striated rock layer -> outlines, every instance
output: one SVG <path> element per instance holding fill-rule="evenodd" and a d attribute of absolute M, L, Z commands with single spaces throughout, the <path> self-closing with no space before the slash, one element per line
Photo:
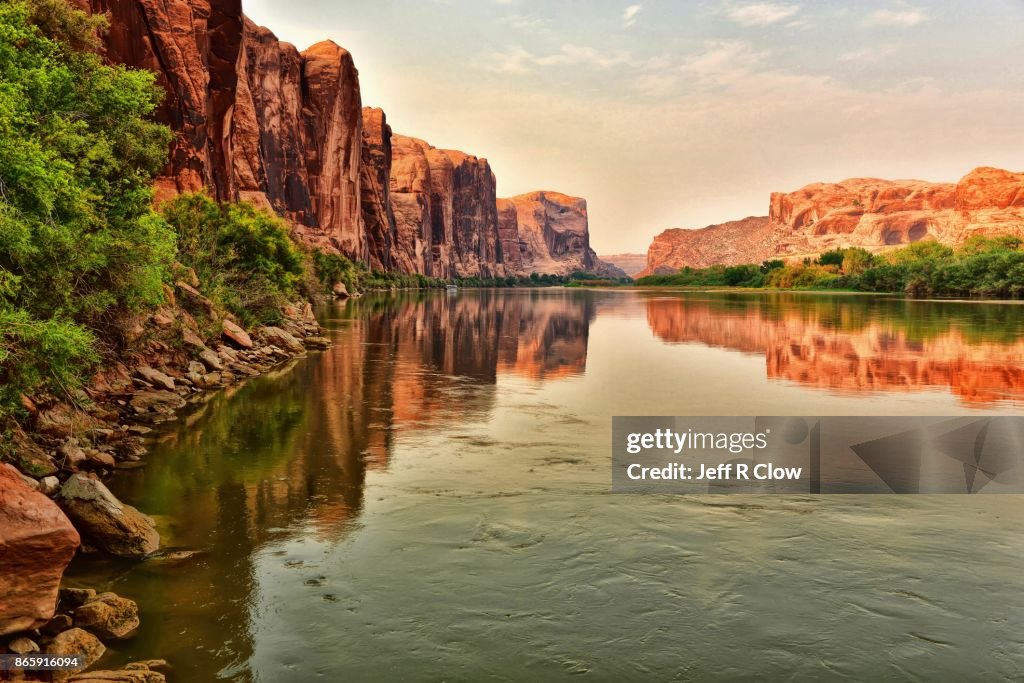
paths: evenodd
<path fill-rule="evenodd" d="M 955 184 L 908 180 L 852 179 L 836 183 L 816 183 L 790 193 L 772 193 L 768 217 L 751 218 L 697 230 L 670 229 L 657 236 L 648 251 L 647 266 L 638 276 L 676 272 L 682 266 L 704 267 L 715 264 L 729 264 L 814 255 L 835 247 L 860 246 L 876 251 L 928 239 L 955 246 L 973 235 L 1024 235 L 1024 174 L 992 168 L 977 168 Z"/>
<path fill-rule="evenodd" d="M 500 277 L 538 272 L 563 273 L 602 265 L 589 249 L 585 212 L 570 229 L 552 220 L 542 244 L 531 236 L 527 238 L 529 266 L 524 264 L 520 226 L 506 209 L 500 222 L 495 177 L 486 159 L 458 151 L 438 149 L 421 140 L 392 135 L 383 110 L 362 107 L 358 70 L 349 52 L 331 41 L 318 42 L 303 52 L 243 16 L 240 0 L 75 0 L 77 4 L 110 17 L 110 30 L 102 37 L 107 60 L 154 71 L 167 95 L 156 115 L 176 132 L 168 164 L 158 182 L 158 199 L 206 188 L 220 200 L 249 200 L 292 221 L 296 234 L 312 246 L 345 254 L 374 268 L 442 277 Z M 523 225 L 533 231 L 537 220 L 529 217 Z"/>

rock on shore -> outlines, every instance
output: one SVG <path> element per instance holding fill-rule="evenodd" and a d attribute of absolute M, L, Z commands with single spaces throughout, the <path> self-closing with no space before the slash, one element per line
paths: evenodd
<path fill-rule="evenodd" d="M 100 480 L 83 474 L 75 474 L 68 479 L 61 488 L 58 497 L 59 504 L 76 526 L 87 536 L 88 540 L 104 551 L 121 557 L 140 558 L 153 553 L 159 548 L 159 537 L 152 519 L 144 515 L 133 507 L 118 500 Z"/>
<path fill-rule="evenodd" d="M 34 628 L 44 624 L 53 616 L 56 604 L 58 587 L 64 570 L 80 544 L 79 534 L 65 515 L 48 497 L 30 488 L 12 466 L 0 463 L 0 636 Z"/>

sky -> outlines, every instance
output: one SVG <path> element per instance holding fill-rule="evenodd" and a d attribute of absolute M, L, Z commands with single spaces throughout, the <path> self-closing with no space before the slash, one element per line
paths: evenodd
<path fill-rule="evenodd" d="M 499 197 L 543 189 L 584 197 L 588 200 L 592 244 L 599 254 L 645 253 L 654 235 L 667 228 L 692 228 L 767 213 L 770 193 L 860 176 L 955 181 L 979 165 L 1024 171 L 1024 0 L 895 0 L 747 2 L 736 0 L 376 0 L 242 0 L 246 14 L 300 49 L 327 38 L 350 50 L 359 70 L 363 105 L 383 107 L 393 131 L 487 158 L 497 176 Z"/>

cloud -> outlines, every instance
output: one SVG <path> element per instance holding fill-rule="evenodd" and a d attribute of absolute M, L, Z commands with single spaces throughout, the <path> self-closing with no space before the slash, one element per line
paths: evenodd
<path fill-rule="evenodd" d="M 640 4 L 634 4 L 636 5 L 631 5 L 625 8 L 622 18 L 623 28 L 628 28 L 636 24 L 637 16 L 644 7 Z"/>
<path fill-rule="evenodd" d="M 917 8 L 905 8 L 907 9 L 893 10 L 884 9 L 871 12 L 862 22 L 864 26 L 882 26 L 911 27 L 928 21 L 929 17 L 924 10 Z"/>
<path fill-rule="evenodd" d="M 742 41 L 710 41 L 705 44 L 704 51 L 685 59 L 680 67 L 680 71 L 695 76 L 698 81 L 708 84 L 723 85 L 733 83 L 757 70 L 768 57 L 769 52 L 755 49 L 750 43 Z"/>
<path fill-rule="evenodd" d="M 754 3 L 756 4 L 735 5 L 728 8 L 725 13 L 731 20 L 744 26 L 759 26 L 770 25 L 791 17 L 798 13 L 801 9 L 799 5 L 791 4 L 765 3 Z"/>
<path fill-rule="evenodd" d="M 485 67 L 492 71 L 509 74 L 524 74 L 529 72 L 535 67 L 567 66 L 579 65 L 600 68 L 608 68 L 618 65 L 630 63 L 631 57 L 628 51 L 603 51 L 587 46 L 582 46 L 568 43 L 561 46 L 558 52 L 545 55 L 537 55 L 520 46 L 513 46 L 502 52 L 494 53 L 484 59 Z"/>
<path fill-rule="evenodd" d="M 847 52 L 839 55 L 838 60 L 844 62 L 859 62 L 866 63 L 882 61 L 893 55 L 896 51 L 895 46 L 889 45 L 884 45 L 874 48 L 868 48 Z"/>
<path fill-rule="evenodd" d="M 501 18 L 499 21 L 504 24 L 516 29 L 527 31 L 531 30 L 536 31 L 548 28 L 548 21 L 542 18 L 519 14 L 513 14 Z"/>

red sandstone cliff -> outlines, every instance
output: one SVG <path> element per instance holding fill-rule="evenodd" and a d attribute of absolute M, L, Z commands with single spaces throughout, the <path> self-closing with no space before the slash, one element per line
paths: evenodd
<path fill-rule="evenodd" d="M 673 272 L 683 266 L 704 267 L 715 264 L 730 264 L 815 254 L 838 247 L 861 246 L 874 251 L 927 239 L 955 245 L 973 235 L 1024 234 L 1024 174 L 992 168 L 977 168 L 956 183 L 932 183 L 914 180 L 851 179 L 837 183 L 814 183 L 791 193 L 772 193 L 768 215 L 696 230 L 671 229 L 657 236 L 649 249 L 646 268 L 638 276 Z"/>
<path fill-rule="evenodd" d="M 175 131 L 169 162 L 158 184 L 158 198 L 206 187 L 221 200 L 248 200 L 288 218 L 306 243 L 345 254 L 374 268 L 444 277 L 498 277 L 601 267 L 590 249 L 585 215 L 569 229 L 547 228 L 544 247 L 531 236 L 528 255 L 535 263 L 524 270 L 519 224 L 506 209 L 499 221 L 495 177 L 487 160 L 467 153 L 436 148 L 423 141 L 392 134 L 383 111 L 362 107 L 358 72 L 349 52 L 328 40 L 301 52 L 243 16 L 240 0 L 74 0 L 90 10 L 109 14 L 110 29 L 104 36 L 104 54 L 108 60 L 154 71 L 167 95 L 156 116 Z M 525 225 L 532 231 L 537 220 L 528 219 Z"/>
<path fill-rule="evenodd" d="M 369 247 L 369 263 L 372 268 L 383 270 L 399 269 L 405 272 L 418 272 L 411 268 L 404 268 L 405 263 L 397 260 L 397 236 L 395 218 L 390 197 L 390 178 L 393 156 L 391 142 L 391 130 L 382 109 L 363 108 L 363 117 L 361 176 L 361 203 L 364 227 Z"/>
<path fill-rule="evenodd" d="M 507 237 L 503 242 L 509 251 L 514 251 L 511 242 L 511 225 L 514 212 L 518 233 L 519 261 L 522 275 L 532 273 L 567 275 L 577 271 L 593 272 L 605 277 L 626 277 L 625 273 L 613 265 L 601 261 L 591 247 L 586 200 L 551 191 L 537 191 L 520 195 L 501 201 L 499 207 Z"/>

